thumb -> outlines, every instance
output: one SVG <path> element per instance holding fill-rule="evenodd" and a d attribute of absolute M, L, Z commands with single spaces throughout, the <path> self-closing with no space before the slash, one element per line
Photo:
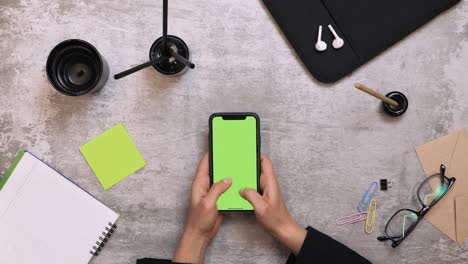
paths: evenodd
<path fill-rule="evenodd" d="M 263 197 L 256 191 L 258 190 L 247 188 L 249 189 L 241 189 L 239 192 L 242 197 L 252 204 L 256 212 L 262 214 L 265 209 L 267 204 Z"/>
<path fill-rule="evenodd" d="M 216 182 L 218 183 L 213 184 L 205 198 L 208 204 L 215 204 L 218 199 L 223 193 L 227 191 L 232 184 L 232 179 L 230 178 L 224 178 L 223 180 Z"/>

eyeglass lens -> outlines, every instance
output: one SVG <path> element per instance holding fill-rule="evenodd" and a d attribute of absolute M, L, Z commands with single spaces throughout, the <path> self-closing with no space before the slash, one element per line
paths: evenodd
<path fill-rule="evenodd" d="M 391 219 L 388 225 L 386 230 L 387 236 L 394 240 L 402 239 L 408 234 L 410 229 L 416 224 L 418 219 L 418 215 L 413 212 L 409 210 L 401 210 Z"/>
<path fill-rule="evenodd" d="M 422 204 L 429 207 L 439 201 L 442 196 L 446 193 L 449 183 L 448 179 L 439 175 L 435 175 L 426 179 L 421 185 L 418 190 L 418 197 Z"/>

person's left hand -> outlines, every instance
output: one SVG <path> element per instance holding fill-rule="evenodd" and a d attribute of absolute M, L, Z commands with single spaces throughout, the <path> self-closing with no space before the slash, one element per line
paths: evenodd
<path fill-rule="evenodd" d="M 231 186 L 232 182 L 231 178 L 226 178 L 210 186 L 208 155 L 206 153 L 200 162 L 192 187 L 191 200 L 186 226 L 182 237 L 177 248 L 176 253 L 172 261 L 186 263 L 202 263 L 206 248 L 209 242 L 216 234 L 222 222 L 222 215 L 218 212 L 216 204 L 217 199 Z"/>

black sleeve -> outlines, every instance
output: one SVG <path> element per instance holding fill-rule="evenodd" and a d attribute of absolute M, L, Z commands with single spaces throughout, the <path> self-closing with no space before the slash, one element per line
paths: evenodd
<path fill-rule="evenodd" d="M 317 263 L 348 263 L 365 264 L 372 263 L 344 245 L 328 236 L 310 227 L 307 227 L 308 232 L 300 251 L 296 257 L 292 253 L 289 257 L 286 264 L 294 264 Z"/>
<path fill-rule="evenodd" d="M 159 259 L 155 259 L 145 258 L 143 259 L 138 259 L 136 262 L 136 264 L 170 264 L 172 263 L 171 260 Z"/>
<path fill-rule="evenodd" d="M 310 227 L 307 227 L 308 232 L 300 251 L 297 257 L 292 254 L 289 257 L 286 264 L 297 264 L 320 263 L 340 263 L 363 264 L 369 264 L 371 262 L 339 242 L 320 232 Z M 173 263 L 169 260 L 155 259 L 144 258 L 146 259 L 139 259 L 136 264 L 166 264 Z"/>

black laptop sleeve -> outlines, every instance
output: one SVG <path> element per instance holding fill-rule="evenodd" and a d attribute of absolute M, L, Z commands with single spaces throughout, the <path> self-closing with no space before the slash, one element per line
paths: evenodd
<path fill-rule="evenodd" d="M 310 0 L 263 0 L 271 14 L 305 65 L 316 79 L 325 83 L 330 83 L 338 80 L 345 76 L 418 28 L 445 10 L 461 0 Z M 335 50 L 332 46 L 333 36 L 327 27 L 330 23 L 340 37 L 344 39 L 345 44 L 341 49 Z M 319 52 L 315 50 L 319 25 L 323 26 L 322 40 L 326 42 L 328 46 L 327 51 Z"/>

